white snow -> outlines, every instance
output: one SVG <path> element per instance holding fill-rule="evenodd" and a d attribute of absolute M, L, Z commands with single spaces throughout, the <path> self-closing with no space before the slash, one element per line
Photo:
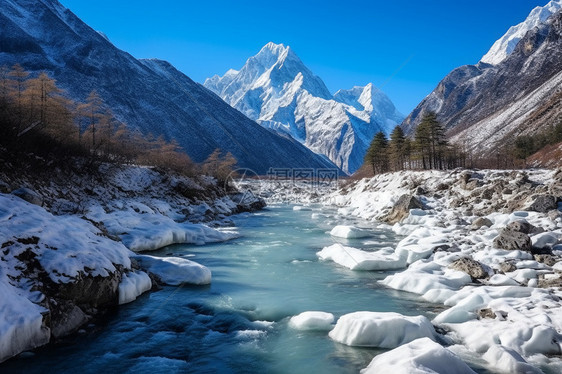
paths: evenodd
<path fill-rule="evenodd" d="M 472 374 L 476 373 L 469 366 L 453 353 L 439 344 L 427 338 L 420 338 L 389 351 L 376 356 L 371 362 L 367 368 L 361 370 L 361 374 L 378 374 L 382 373 L 403 374 L 430 374 L 441 373 Z"/>
<path fill-rule="evenodd" d="M 405 257 L 401 257 L 395 254 L 393 249 L 389 248 L 373 252 L 367 252 L 356 248 L 344 246 L 338 243 L 325 248 L 316 254 L 322 261 L 330 260 L 339 264 L 352 270 L 383 270 L 400 269 L 406 267 Z"/>
<path fill-rule="evenodd" d="M 352 226 L 342 225 L 338 225 L 331 230 L 330 235 L 337 237 L 349 239 L 365 238 L 371 236 L 371 234 L 369 231 Z"/>
<path fill-rule="evenodd" d="M 119 304 L 125 304 L 134 301 L 139 296 L 152 288 L 152 282 L 149 276 L 145 272 L 139 271 L 128 272 L 124 274 L 118 288 Z"/>
<path fill-rule="evenodd" d="M 517 373 L 534 374 L 539 374 L 543 373 L 541 370 L 529 364 L 523 357 L 513 350 L 509 349 L 498 344 L 491 346 L 483 356 L 483 359 L 486 360 L 494 371 L 507 374 Z"/>
<path fill-rule="evenodd" d="M 175 257 L 157 257 L 145 255 L 137 255 L 133 257 L 139 263 L 142 268 L 159 277 L 162 282 L 169 285 L 180 285 L 185 283 L 199 285 L 211 284 L 211 272 L 208 268 L 193 261 L 187 259 Z"/>
<path fill-rule="evenodd" d="M 533 9 L 525 21 L 515 26 L 512 26 L 500 39 L 496 41 L 488 52 L 480 61 L 494 65 L 499 64 L 511 54 L 520 40 L 524 37 L 527 32 L 540 25 L 545 23 L 551 15 L 555 13 L 562 8 L 562 0 L 552 0 L 549 3 L 542 7 L 537 7 Z"/>
<path fill-rule="evenodd" d="M 335 318 L 333 314 L 324 312 L 314 311 L 308 311 L 300 314 L 291 318 L 289 322 L 289 326 L 294 329 L 299 330 L 307 330 L 328 331 L 332 329 Z"/>
<path fill-rule="evenodd" d="M 47 312 L 44 308 L 30 301 L 22 291 L 12 286 L 5 275 L 5 271 L 0 271 L 0 362 L 16 354 L 48 343 L 50 338 L 50 331 L 47 327 L 42 327 L 43 317 L 42 313 Z"/>
<path fill-rule="evenodd" d="M 433 340 L 435 333 L 434 328 L 426 317 L 420 316 L 408 317 L 397 313 L 363 312 L 355 312 L 343 316 L 338 319 L 336 326 L 329 334 L 330 338 L 345 345 L 354 346 L 388 348 L 394 348 L 412 341 L 419 338 L 426 337 Z"/>
<path fill-rule="evenodd" d="M 130 206 L 127 210 L 117 210 L 108 214 L 100 207 L 92 207 L 86 216 L 94 221 L 103 222 L 109 233 L 120 237 L 125 245 L 133 251 L 138 252 L 156 250 L 172 244 L 193 244 L 202 245 L 208 243 L 230 240 L 239 237 L 238 233 L 226 230 L 220 231 L 202 224 L 195 224 L 187 222 L 178 222 L 167 216 L 154 211 L 150 208 L 138 203 L 134 203 L 135 212 Z M 145 213 L 138 214 L 139 210 Z"/>
<path fill-rule="evenodd" d="M 88 222 L 76 216 L 54 216 L 41 207 L 30 204 L 14 196 L 0 194 L 0 243 L 13 242 L 10 248 L 10 259 L 29 248 L 35 253 L 38 260 L 54 282 L 69 282 L 78 277 L 80 273 L 105 277 L 116 271 L 115 264 L 130 268 L 130 261 L 129 257 L 132 253 L 122 244 L 102 236 L 100 230 Z M 37 244 L 30 246 L 20 242 L 34 237 L 38 238 Z M 9 274 L 13 274 L 15 266 L 8 263 L 5 270 Z"/>

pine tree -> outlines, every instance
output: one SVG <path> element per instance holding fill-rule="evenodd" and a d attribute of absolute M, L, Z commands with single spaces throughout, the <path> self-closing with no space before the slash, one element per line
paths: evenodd
<path fill-rule="evenodd" d="M 408 147 L 407 140 L 403 131 L 400 126 L 396 126 L 390 135 L 389 150 L 391 162 L 394 170 L 403 170 L 406 159 L 408 152 Z"/>
<path fill-rule="evenodd" d="M 388 171 L 388 165 L 389 161 L 388 152 L 388 140 L 383 132 L 378 132 L 373 139 L 367 151 L 365 158 L 365 163 L 371 166 L 373 174 L 383 173 Z"/>
<path fill-rule="evenodd" d="M 417 158 L 421 159 L 423 169 L 432 168 L 431 137 L 431 130 L 428 123 L 422 120 L 416 129 L 415 134 L 414 145 L 416 152 Z"/>

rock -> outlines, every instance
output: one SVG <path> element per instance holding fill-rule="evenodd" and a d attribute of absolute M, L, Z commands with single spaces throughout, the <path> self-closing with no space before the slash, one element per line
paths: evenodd
<path fill-rule="evenodd" d="M 533 211 L 541 213 L 548 213 L 549 211 L 557 209 L 557 204 L 558 198 L 552 195 L 539 195 L 535 196 L 530 204 L 526 206 L 524 210 L 529 211 Z"/>
<path fill-rule="evenodd" d="M 500 233 L 494 240 L 493 243 L 494 247 L 509 250 L 521 250 L 530 252 L 532 248 L 532 243 L 531 239 L 528 235 L 523 232 L 516 231 L 512 229 L 505 227 Z"/>
<path fill-rule="evenodd" d="M 426 193 L 425 189 L 423 187 L 419 186 L 418 186 L 415 191 L 414 193 L 419 196 L 420 195 L 425 195 Z"/>
<path fill-rule="evenodd" d="M 506 227 L 507 229 L 526 234 L 530 235 L 537 234 L 538 234 L 544 231 L 542 228 L 538 228 L 532 225 L 526 221 L 524 220 L 518 220 L 520 221 L 516 221 L 509 223 Z"/>
<path fill-rule="evenodd" d="M 556 221 L 557 219 L 562 218 L 562 213 L 558 210 L 552 210 L 548 212 L 548 216 L 552 221 Z"/>
<path fill-rule="evenodd" d="M 76 331 L 89 320 L 84 312 L 70 301 L 64 300 L 54 300 L 50 303 L 51 317 L 51 334 L 56 339 L 66 336 Z"/>
<path fill-rule="evenodd" d="M 558 288 L 562 288 L 562 275 L 560 275 L 556 278 L 543 279 L 539 279 L 538 283 L 538 287 L 543 288 L 548 288 L 553 287 Z"/>
<path fill-rule="evenodd" d="M 388 215 L 381 218 L 381 220 L 390 224 L 398 223 L 408 216 L 411 209 L 423 209 L 423 206 L 419 200 L 414 196 L 405 194 L 400 197 L 398 201 L 397 201 Z"/>
<path fill-rule="evenodd" d="M 10 187 L 7 183 L 0 179 L 0 193 L 8 194 L 10 191 Z"/>
<path fill-rule="evenodd" d="M 449 265 L 449 268 L 460 271 L 464 272 L 471 276 L 472 280 L 474 281 L 478 279 L 484 279 L 489 277 L 488 273 L 485 270 L 481 263 L 472 259 L 468 258 L 460 258 Z"/>
<path fill-rule="evenodd" d="M 494 188 L 485 188 L 481 193 L 481 195 L 480 195 L 483 200 L 491 200 L 493 197 L 495 192 Z"/>
<path fill-rule="evenodd" d="M 35 205 L 42 206 L 43 204 L 43 198 L 39 194 L 32 190 L 28 188 L 23 187 L 12 191 L 12 194 L 30 203 Z"/>
<path fill-rule="evenodd" d="M 470 229 L 474 231 L 480 229 L 480 228 L 485 226 L 490 227 L 493 225 L 493 222 L 489 219 L 485 217 L 480 217 L 475 220 L 474 221 L 471 226 Z"/>
<path fill-rule="evenodd" d="M 548 254 L 536 254 L 535 256 L 534 254 L 534 259 L 538 262 L 543 263 L 548 266 L 553 266 L 557 262 L 555 258 L 552 255 Z"/>
<path fill-rule="evenodd" d="M 94 277 L 90 276 L 83 276 L 75 281 L 67 283 L 58 283 L 52 286 L 55 296 L 60 299 L 71 300 L 73 303 L 82 307 L 90 308 L 109 307 L 118 305 L 118 287 L 121 280 L 121 273 L 117 271 L 106 277 L 98 276 Z"/>
<path fill-rule="evenodd" d="M 477 315 L 478 313 L 478 319 L 487 319 L 485 318 L 491 319 L 495 319 L 496 317 L 496 315 L 491 308 L 482 308 L 484 309 L 479 309 Z"/>
<path fill-rule="evenodd" d="M 506 195 L 510 195 L 514 192 L 509 188 L 505 188 L 502 192 L 502 194 Z"/>

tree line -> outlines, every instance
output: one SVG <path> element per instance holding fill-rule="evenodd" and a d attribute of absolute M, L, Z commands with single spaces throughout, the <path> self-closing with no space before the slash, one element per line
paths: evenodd
<path fill-rule="evenodd" d="M 432 169 L 449 169 L 466 166 L 467 155 L 457 147 L 447 142 L 443 125 L 437 119 L 435 113 L 430 112 L 424 115 L 412 138 L 407 137 L 400 126 L 395 127 L 388 139 L 382 131 L 377 133 L 372 140 L 365 156 L 363 169 L 367 169 L 374 174 L 378 174 L 393 171 L 419 169 L 427 170 Z"/>
<path fill-rule="evenodd" d="M 116 118 L 95 90 L 90 93 L 84 102 L 75 101 L 68 98 L 52 77 L 46 71 L 33 75 L 18 64 L 12 67 L 0 66 L 0 148 L 14 155 L 20 152 L 28 152 L 66 157 L 87 157 L 95 161 L 135 164 L 168 168 L 187 175 L 207 174 L 224 181 L 238 162 L 233 155 L 217 149 L 201 164 L 195 164 L 174 139 L 169 141 L 162 136 L 144 135 L 137 131 L 132 131 L 127 125 Z"/>

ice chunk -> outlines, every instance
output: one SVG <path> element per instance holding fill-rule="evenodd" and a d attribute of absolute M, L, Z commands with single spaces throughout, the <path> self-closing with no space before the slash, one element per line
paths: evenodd
<path fill-rule="evenodd" d="M 400 257 L 394 253 L 392 249 L 382 250 L 375 252 L 368 252 L 350 247 L 346 247 L 338 243 L 331 246 L 326 247 L 321 251 L 316 254 L 322 260 L 330 260 L 335 262 L 352 270 L 383 270 L 400 269 L 406 267 L 406 263 L 405 258 Z"/>
<path fill-rule="evenodd" d="M 361 370 L 361 374 L 378 374 L 382 373 L 405 374 L 425 374 L 444 373 L 467 374 L 476 374 L 473 370 L 457 356 L 447 349 L 427 338 L 421 338 L 377 356 L 373 359 L 367 368 Z"/>
<path fill-rule="evenodd" d="M 334 319 L 334 315 L 330 313 L 314 311 L 308 311 L 300 314 L 291 318 L 289 322 L 289 326 L 295 329 L 300 330 L 315 330 L 328 331 L 333 328 Z"/>
<path fill-rule="evenodd" d="M 125 304 L 135 300 L 139 296 L 152 288 L 152 282 L 149 276 L 145 272 L 139 271 L 135 271 L 127 274 L 123 274 L 123 276 L 118 288 L 119 300 L 119 304 Z"/>
<path fill-rule="evenodd" d="M 211 271 L 206 267 L 195 262 L 186 259 L 175 257 L 157 257 L 145 255 L 138 255 L 133 257 L 136 261 L 137 260 L 142 268 L 158 276 L 163 283 L 170 285 L 179 285 L 185 283 L 201 285 L 211 284 Z"/>
<path fill-rule="evenodd" d="M 427 318 L 423 316 L 408 317 L 397 313 L 361 312 L 355 312 L 341 317 L 337 322 L 336 327 L 328 334 L 332 339 L 343 344 L 351 346 L 376 347 L 385 348 L 394 348 L 419 338 L 426 337 L 433 340 L 435 333 L 433 326 Z"/>
<path fill-rule="evenodd" d="M 365 230 L 352 226 L 339 225 L 335 227 L 331 230 L 330 235 L 337 237 L 351 239 L 363 238 L 371 236 L 371 233 Z"/>

